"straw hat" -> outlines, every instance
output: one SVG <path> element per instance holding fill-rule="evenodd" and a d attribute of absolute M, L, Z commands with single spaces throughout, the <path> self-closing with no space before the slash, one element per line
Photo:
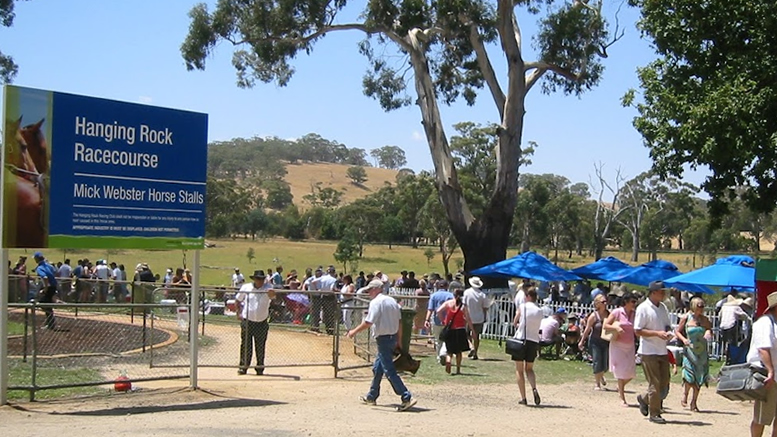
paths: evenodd
<path fill-rule="evenodd" d="M 773 292 L 767 296 L 767 310 L 769 310 L 776 306 L 777 306 L 777 292 Z"/>
<path fill-rule="evenodd" d="M 483 283 L 481 279 L 476 276 L 472 276 L 468 281 L 470 286 L 474 288 L 479 289 L 483 287 Z"/>

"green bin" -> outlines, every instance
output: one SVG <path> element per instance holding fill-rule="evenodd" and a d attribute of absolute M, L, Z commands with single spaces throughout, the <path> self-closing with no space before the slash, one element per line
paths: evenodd
<path fill-rule="evenodd" d="M 401 348 L 404 353 L 409 353 L 410 342 L 413 332 L 414 320 L 416 313 L 415 309 L 407 309 L 403 308 L 401 311 L 401 315 L 402 341 Z"/>

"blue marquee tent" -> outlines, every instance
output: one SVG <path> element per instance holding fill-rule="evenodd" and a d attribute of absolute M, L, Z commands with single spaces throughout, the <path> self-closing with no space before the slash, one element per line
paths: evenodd
<path fill-rule="evenodd" d="M 523 278 L 544 281 L 571 281 L 582 280 L 579 276 L 572 273 L 557 266 L 546 258 L 534 252 L 528 251 L 509 259 L 476 269 L 469 273 L 473 275 L 488 277 L 517 278 Z"/>
<path fill-rule="evenodd" d="M 652 281 L 664 281 L 682 274 L 677 267 L 673 263 L 663 260 L 654 260 L 636 267 L 630 267 L 618 272 L 603 275 L 602 279 L 613 282 L 620 282 L 644 286 L 648 286 Z M 715 291 L 703 285 L 692 284 L 684 283 L 676 283 L 672 286 L 691 292 L 698 292 L 711 294 Z"/>
<path fill-rule="evenodd" d="M 606 257 L 592 263 L 570 270 L 573 273 L 583 278 L 601 280 L 606 280 L 603 275 L 614 273 L 622 270 L 626 268 L 631 268 L 631 266 L 624 262 L 614 257 Z"/>
<path fill-rule="evenodd" d="M 734 288 L 753 291 L 755 286 L 755 262 L 753 258 L 743 255 L 733 255 L 728 257 L 720 258 L 712 265 L 677 276 L 667 279 L 664 283 L 671 285 L 679 283 L 686 284 L 693 284 L 722 287 L 727 288 Z"/>

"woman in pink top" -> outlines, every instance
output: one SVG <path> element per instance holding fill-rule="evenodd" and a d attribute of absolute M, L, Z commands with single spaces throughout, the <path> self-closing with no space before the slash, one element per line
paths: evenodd
<path fill-rule="evenodd" d="M 635 347 L 635 337 L 633 325 L 637 302 L 637 298 L 631 293 L 626 293 L 622 298 L 621 307 L 613 311 L 604 322 L 603 329 L 617 331 L 617 339 L 609 343 L 609 358 L 610 370 L 618 382 L 618 393 L 623 406 L 628 406 L 624 393 L 625 385 L 636 376 Z"/>
<path fill-rule="evenodd" d="M 444 340 L 447 353 L 445 368 L 447 373 L 451 374 L 451 362 L 454 355 L 456 356 L 456 375 L 460 375 L 460 370 L 462 358 L 462 352 L 470 350 L 469 343 L 469 338 L 467 332 L 467 326 L 471 331 L 474 330 L 471 322 L 467 308 L 463 305 L 463 289 L 459 288 L 454 290 L 454 298 L 443 303 L 437 311 L 439 317 L 446 315 L 443 322 L 444 326 L 449 326 L 448 333 Z"/>

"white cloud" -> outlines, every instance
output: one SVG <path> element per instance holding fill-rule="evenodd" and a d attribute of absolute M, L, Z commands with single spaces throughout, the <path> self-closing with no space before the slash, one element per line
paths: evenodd
<path fill-rule="evenodd" d="M 149 104 L 153 102 L 153 98 L 149 96 L 139 96 L 138 99 L 138 101 L 145 104 Z"/>
<path fill-rule="evenodd" d="M 427 140 L 424 134 L 418 131 L 413 131 L 411 135 L 412 140 L 418 142 Z"/>

